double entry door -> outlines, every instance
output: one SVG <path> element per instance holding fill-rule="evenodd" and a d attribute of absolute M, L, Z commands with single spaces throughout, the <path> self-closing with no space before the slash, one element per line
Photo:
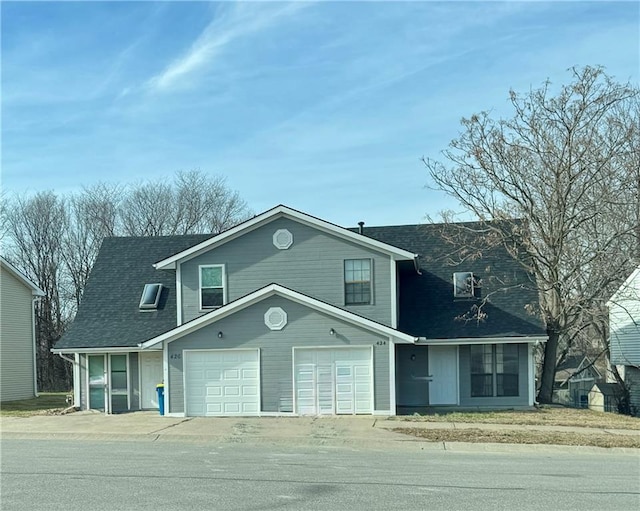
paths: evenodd
<path fill-rule="evenodd" d="M 108 413 L 126 412 L 129 408 L 128 354 L 100 354 L 100 355 L 87 355 L 88 403 L 88 408 L 104 411 Z"/>

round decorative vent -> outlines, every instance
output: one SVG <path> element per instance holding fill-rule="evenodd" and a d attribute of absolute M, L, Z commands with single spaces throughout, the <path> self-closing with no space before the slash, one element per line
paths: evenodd
<path fill-rule="evenodd" d="M 293 243 L 293 236 L 291 232 L 286 229 L 278 229 L 273 235 L 273 243 L 275 247 L 281 250 L 288 249 Z"/>
<path fill-rule="evenodd" d="M 287 322 L 287 314 L 282 308 L 278 307 L 273 307 L 268 309 L 264 316 L 265 324 L 269 329 L 274 330 L 282 330 L 286 326 Z"/>

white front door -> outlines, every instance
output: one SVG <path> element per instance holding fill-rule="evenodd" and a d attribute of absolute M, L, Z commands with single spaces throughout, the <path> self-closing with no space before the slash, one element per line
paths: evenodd
<path fill-rule="evenodd" d="M 185 412 L 187 416 L 234 416 L 257 415 L 260 410 L 259 350 L 237 349 L 227 350 L 202 350 L 184 351 Z"/>
<path fill-rule="evenodd" d="M 429 385 L 429 405 L 453 405 L 458 404 L 458 346 L 429 346 L 429 351 L 428 362 L 431 381 Z"/>
<path fill-rule="evenodd" d="M 372 414 L 373 404 L 372 351 L 370 347 L 344 348 L 339 349 L 323 348 L 309 349 L 299 348 L 294 351 L 295 379 L 296 413 L 303 415 L 360 414 Z"/>
<path fill-rule="evenodd" d="M 141 409 L 158 409 L 157 389 L 157 385 L 163 382 L 163 365 L 162 352 L 153 351 L 155 352 L 142 352 L 139 354 L 140 360 L 141 404 Z"/>

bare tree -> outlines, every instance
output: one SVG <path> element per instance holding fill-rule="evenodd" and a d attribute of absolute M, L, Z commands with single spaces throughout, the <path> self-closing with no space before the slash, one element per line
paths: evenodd
<path fill-rule="evenodd" d="M 66 299 L 69 295 L 69 290 L 66 284 L 63 267 L 63 247 L 61 237 L 68 225 L 68 220 L 65 201 L 59 198 L 52 192 L 41 192 L 32 197 L 19 197 L 10 204 L 5 204 L 5 212 L 9 236 L 12 242 L 7 249 L 7 257 L 40 287 L 46 295 L 37 303 L 36 312 L 37 363 L 38 387 L 43 390 L 59 390 L 58 386 L 69 380 L 68 369 L 65 364 L 51 356 L 50 350 L 61 336 L 69 320 L 70 315 Z"/>
<path fill-rule="evenodd" d="M 249 214 L 245 201 L 241 199 L 238 193 L 227 188 L 224 178 L 217 176 L 211 177 L 200 171 L 181 171 L 177 173 L 173 184 L 166 182 L 150 182 L 140 183 L 126 193 L 120 207 L 121 216 L 124 234 L 134 236 L 167 235 L 199 233 L 217 233 L 230 227 L 247 218 Z"/>
<path fill-rule="evenodd" d="M 196 233 L 217 233 L 234 225 L 247 218 L 250 214 L 246 204 L 235 191 L 229 189 L 221 177 L 211 177 L 199 171 L 177 172 L 175 182 L 148 182 L 129 187 L 100 183 L 65 197 L 59 197 L 53 192 L 42 192 L 30 197 L 3 198 L 0 204 L 0 236 L 3 242 L 3 251 L 7 258 L 38 284 L 45 294 L 37 308 L 37 343 L 38 384 L 41 390 L 69 389 L 71 383 L 71 375 L 68 367 L 57 357 L 53 357 L 50 350 L 70 323 L 81 301 L 84 288 L 104 237 L 123 235 L 147 236 Z"/>
<path fill-rule="evenodd" d="M 617 83 L 599 67 L 571 68 L 572 81 L 554 93 L 551 82 L 522 94 L 510 91 L 510 100 L 514 111 L 513 118 L 494 120 L 487 111 L 462 120 L 463 132 L 443 154 L 448 163 L 423 159 L 436 187 L 453 197 L 512 249 L 515 232 L 520 239 L 527 257 L 513 253 L 535 277 L 539 296 L 540 314 L 546 325 L 548 339 L 545 348 L 538 399 L 544 403 L 551 402 L 558 355 L 567 352 L 575 341 L 594 325 L 602 332 L 601 343 L 606 341 L 606 313 L 604 302 L 630 271 L 637 251 L 640 126 L 633 121 L 638 105 L 638 87 Z"/>

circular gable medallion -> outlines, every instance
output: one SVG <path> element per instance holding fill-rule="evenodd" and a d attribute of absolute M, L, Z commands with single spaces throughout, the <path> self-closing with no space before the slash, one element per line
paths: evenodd
<path fill-rule="evenodd" d="M 286 229 L 278 229 L 273 235 L 273 243 L 275 247 L 281 250 L 288 249 L 293 243 L 293 236 L 291 232 Z"/>
<path fill-rule="evenodd" d="M 287 323 L 287 314 L 282 308 L 278 307 L 273 307 L 268 309 L 264 316 L 265 325 L 272 330 L 282 330 Z"/>

